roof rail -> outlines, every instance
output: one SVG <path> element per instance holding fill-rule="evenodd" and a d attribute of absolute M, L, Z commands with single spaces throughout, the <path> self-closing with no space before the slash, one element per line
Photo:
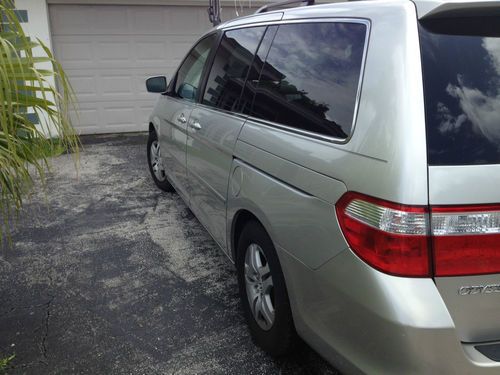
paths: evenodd
<path fill-rule="evenodd" d="M 284 6 L 293 4 L 298 3 L 306 3 L 307 6 L 314 5 L 315 1 L 316 0 L 288 0 L 284 1 L 280 1 L 265 5 L 258 9 L 254 14 L 263 13 L 273 9 L 274 8 L 278 8 Z"/>

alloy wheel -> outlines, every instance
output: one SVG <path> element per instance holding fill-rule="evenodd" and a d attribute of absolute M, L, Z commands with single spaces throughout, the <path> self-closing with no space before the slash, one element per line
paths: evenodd
<path fill-rule="evenodd" d="M 274 300 L 274 286 L 268 262 L 262 249 L 259 245 L 252 243 L 247 247 L 245 258 L 245 280 L 246 292 L 251 311 L 255 320 L 262 329 L 266 331 L 271 329 L 273 325 L 275 317 Z"/>
<path fill-rule="evenodd" d="M 162 162 L 160 148 L 159 144 L 157 140 L 156 140 L 151 143 L 150 154 L 151 166 L 154 174 L 157 180 L 161 182 L 165 180 L 166 178 L 165 171 Z"/>

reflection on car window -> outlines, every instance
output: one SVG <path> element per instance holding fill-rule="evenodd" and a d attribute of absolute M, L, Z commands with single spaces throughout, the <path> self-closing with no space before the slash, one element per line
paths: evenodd
<path fill-rule="evenodd" d="M 182 98 L 190 100 L 195 100 L 204 66 L 212 46 L 217 35 L 213 34 L 202 40 L 192 49 L 179 69 L 176 82 L 175 91 L 176 95 Z"/>
<path fill-rule="evenodd" d="M 424 80 L 428 159 L 430 165 L 461 165 L 500 164 L 500 17 L 483 17 L 481 18 L 465 18 L 433 20 L 421 24 L 420 31 Z"/>
<path fill-rule="evenodd" d="M 237 110 L 236 106 L 256 50 L 262 36 L 266 28 L 264 27 L 256 27 L 229 31 L 225 33 L 216 54 L 214 61 L 207 83 L 203 100 L 204 104 L 231 111 Z"/>
<path fill-rule="evenodd" d="M 337 22 L 333 23 L 317 23 L 280 25 L 261 73 L 252 111 L 253 116 L 308 131 L 339 138 L 347 138 L 350 133 L 353 121 L 366 35 L 366 25 L 358 23 Z"/>
<path fill-rule="evenodd" d="M 259 46 L 248 74 L 246 84 L 238 105 L 238 110 L 245 114 L 251 114 L 252 106 L 258 85 L 258 80 L 268 53 L 277 30 L 279 26 L 269 26 Z"/>

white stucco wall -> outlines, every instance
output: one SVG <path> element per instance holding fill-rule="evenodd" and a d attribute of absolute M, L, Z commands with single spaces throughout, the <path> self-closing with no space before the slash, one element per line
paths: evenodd
<path fill-rule="evenodd" d="M 48 47 L 52 50 L 51 45 L 49 20 L 48 15 L 48 4 L 43 0 L 15 0 L 16 9 L 28 11 L 28 22 L 22 24 L 24 31 L 28 35 L 34 40 L 39 39 Z M 40 118 L 40 123 L 38 127 L 46 136 L 57 136 L 53 126 L 43 114 L 39 114 Z M 34 56 L 45 56 L 45 53 L 41 47 L 33 50 Z M 41 63 L 36 66 L 42 69 L 51 69 L 52 67 L 50 63 Z M 53 85 L 55 85 L 54 79 L 50 76 L 47 80 Z M 53 96 L 49 96 L 47 99 L 54 100 Z"/>

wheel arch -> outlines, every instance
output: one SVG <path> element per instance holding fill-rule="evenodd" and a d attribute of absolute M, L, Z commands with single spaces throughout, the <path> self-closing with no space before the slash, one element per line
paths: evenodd
<path fill-rule="evenodd" d="M 155 131 L 158 136 L 160 135 L 160 122 L 161 124 L 159 117 L 156 115 L 152 115 L 149 119 L 149 125 L 148 127 L 149 133 Z"/>
<path fill-rule="evenodd" d="M 237 209 L 231 220 L 230 241 L 230 246 L 231 256 L 234 261 L 236 261 L 236 254 L 238 241 L 240 237 L 242 231 L 246 224 L 251 221 L 255 221 L 260 224 L 267 233 L 273 242 L 274 242 L 273 236 L 269 224 L 262 213 L 256 208 L 242 208 Z"/>

